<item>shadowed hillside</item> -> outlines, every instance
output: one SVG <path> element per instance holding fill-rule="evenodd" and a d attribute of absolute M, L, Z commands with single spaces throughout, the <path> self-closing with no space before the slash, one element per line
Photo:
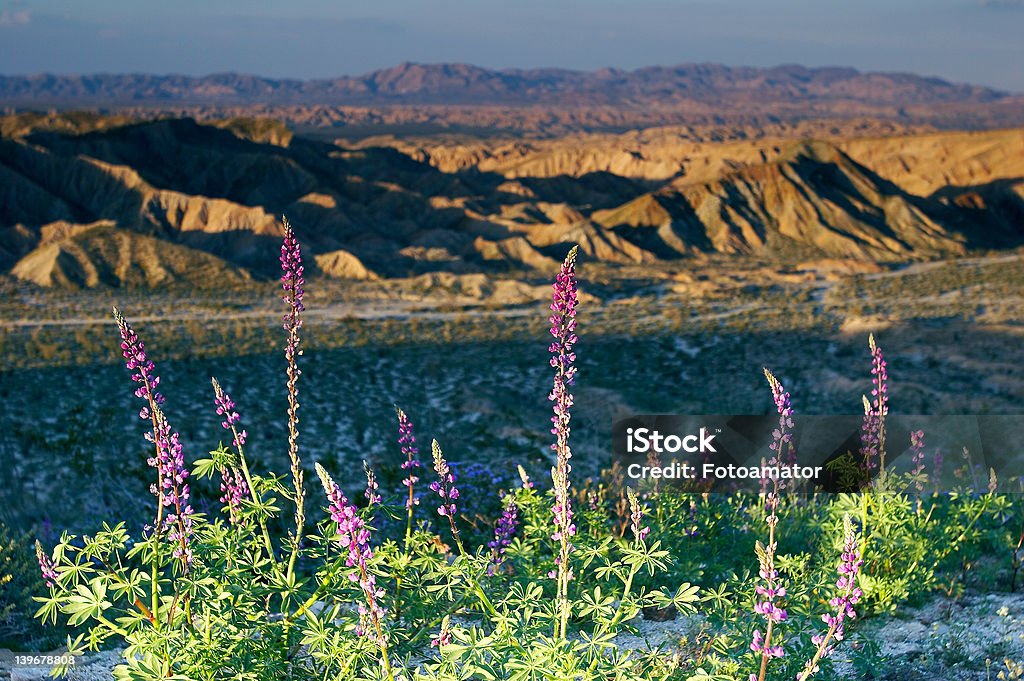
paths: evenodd
<path fill-rule="evenodd" d="M 476 141 L 444 154 L 442 145 L 389 141 L 333 144 L 297 136 L 270 121 L 236 120 L 203 125 L 189 118 L 146 121 L 39 119 L 35 125 L 23 118 L 2 120 L 0 148 L 0 267 L 15 277 L 46 286 L 151 286 L 175 280 L 208 287 L 274 275 L 282 216 L 289 216 L 320 275 L 345 279 L 374 279 L 422 274 L 550 270 L 574 242 L 592 259 L 625 265 L 715 253 L 756 255 L 778 259 L 840 257 L 876 261 L 916 260 L 1019 245 L 1024 238 L 1021 149 L 1024 130 L 810 140 L 792 136 L 697 142 L 674 128 L 623 135 L 596 135 L 520 144 Z"/>

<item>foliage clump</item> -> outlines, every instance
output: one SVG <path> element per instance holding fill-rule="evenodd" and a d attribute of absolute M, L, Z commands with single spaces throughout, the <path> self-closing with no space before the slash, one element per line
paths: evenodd
<path fill-rule="evenodd" d="M 148 432 L 156 510 L 152 524 L 135 534 L 121 521 L 88 536 L 63 535 L 52 551 L 37 554 L 48 594 L 37 598 L 39 619 L 80 629 L 67 643 L 72 654 L 114 643 L 123 647 L 123 662 L 114 671 L 120 681 L 175 679 L 357 678 L 362 679 L 801 679 L 823 673 L 841 642 L 854 635 L 857 615 L 886 609 L 934 586 L 950 560 L 960 557 L 992 519 L 1020 516 L 994 488 L 954 495 L 925 494 L 921 469 L 908 476 L 885 473 L 887 374 L 880 348 L 871 339 L 873 390 L 866 403 L 860 462 L 866 483 L 860 493 L 837 496 L 797 494 L 775 481 L 759 495 L 688 493 L 629 487 L 614 468 L 602 479 L 573 485 L 570 428 L 576 372 L 577 319 L 576 249 L 567 255 L 554 285 L 551 319 L 551 489 L 541 489 L 521 467 L 518 480 L 500 480 L 493 518 L 467 526 L 466 495 L 479 495 L 434 439 L 428 464 L 421 461 L 412 418 L 398 408 L 395 455 L 404 476 L 400 490 L 388 490 L 369 466 L 362 498 L 337 481 L 351 479 L 316 462 L 319 490 L 307 489 L 300 453 L 300 347 L 305 284 L 299 242 L 289 226 L 282 247 L 289 476 L 254 471 L 246 455 L 248 432 L 227 389 L 214 379 L 211 401 L 231 442 L 188 464 L 154 363 L 130 322 L 115 309 L 122 351 Z M 693 633 L 669 650 L 622 648 L 620 634 L 635 631 L 640 614 L 689 617 Z M 779 380 L 765 371 L 780 421 L 770 448 L 779 463 L 792 455 L 792 401 Z M 193 479 L 219 480 L 221 509 L 206 514 L 193 508 Z"/>

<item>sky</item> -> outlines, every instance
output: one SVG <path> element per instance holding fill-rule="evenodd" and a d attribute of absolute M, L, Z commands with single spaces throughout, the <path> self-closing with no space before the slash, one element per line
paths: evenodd
<path fill-rule="evenodd" d="M 360 74 L 404 62 L 465 62 L 493 68 L 559 67 L 590 70 L 609 66 L 621 68 L 700 62 L 761 66 L 797 63 L 809 66 L 852 66 L 863 70 L 904 71 L 1024 93 L 1024 0 L 514 0 L 171 0 L 0 0 L 0 74 L 130 72 L 198 75 L 230 71 L 274 77 L 315 78 Z"/>

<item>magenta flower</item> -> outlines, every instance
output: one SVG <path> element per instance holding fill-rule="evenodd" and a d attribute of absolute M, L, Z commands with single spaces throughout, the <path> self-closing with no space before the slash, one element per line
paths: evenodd
<path fill-rule="evenodd" d="M 381 497 L 378 491 L 379 487 L 374 471 L 364 459 L 363 464 L 364 472 L 366 476 L 367 484 L 364 494 L 369 506 L 381 503 Z"/>
<path fill-rule="evenodd" d="M 551 538 L 561 544 L 557 558 L 559 580 L 563 583 L 560 597 L 564 596 L 570 576 L 568 559 L 572 550 L 571 539 L 576 533 L 569 491 L 571 466 L 569 462 L 572 456 L 569 444 L 571 409 L 574 400 L 568 388 L 574 384 L 576 373 L 574 347 L 578 339 L 575 331 L 577 323 L 576 314 L 578 299 L 578 288 L 575 269 L 578 248 L 574 246 L 565 259 L 553 287 L 552 315 L 549 320 L 551 325 L 550 332 L 554 339 L 549 348 L 551 355 L 550 364 L 555 370 L 552 390 L 548 398 L 554 403 L 551 430 L 556 440 L 551 446 L 556 453 L 556 464 L 551 471 L 555 498 L 553 506 L 554 530 Z"/>
<path fill-rule="evenodd" d="M 408 510 L 419 503 L 414 491 L 415 484 L 420 478 L 414 473 L 415 469 L 421 468 L 422 464 L 418 459 L 418 450 L 412 424 L 405 412 L 396 407 L 398 422 L 399 435 L 398 442 L 405 460 L 401 465 L 402 470 L 407 471 L 406 476 L 401 483 L 408 489 L 408 496 L 406 502 L 406 506 Z"/>
<path fill-rule="evenodd" d="M 221 471 L 222 480 L 220 485 L 220 489 L 223 494 L 220 498 L 220 501 L 228 506 L 230 516 L 233 522 L 237 519 L 242 500 L 249 496 L 249 490 L 246 482 L 243 476 L 237 470 L 223 469 Z"/>
<path fill-rule="evenodd" d="M 217 414 L 223 418 L 221 425 L 232 434 L 232 444 L 238 451 L 240 459 L 243 455 L 242 451 L 247 435 L 245 429 L 239 432 L 238 427 L 240 416 L 234 409 L 235 405 L 228 394 L 224 391 L 216 378 L 211 379 L 214 392 L 214 401 Z M 236 523 L 242 500 L 251 496 L 246 480 L 237 468 L 233 467 L 229 469 L 225 468 L 220 469 L 221 477 L 220 489 L 223 494 L 219 499 L 228 506 L 231 521 Z"/>
<path fill-rule="evenodd" d="M 165 398 L 156 390 L 160 382 L 153 363 L 146 354 L 144 345 L 128 322 L 115 306 L 113 313 L 122 339 L 121 346 L 127 369 L 134 372 L 131 379 L 138 384 L 134 394 L 147 402 L 139 414 L 140 418 L 152 421 L 153 429 L 144 436 L 155 448 L 155 455 L 147 460 L 148 464 L 158 470 L 157 483 L 151 485 L 151 491 L 158 499 L 158 524 L 157 531 L 168 530 L 167 537 L 174 547 L 174 557 L 182 560 L 186 568 L 191 564 L 192 554 L 189 543 L 192 532 L 192 508 L 189 502 L 190 493 L 187 479 L 189 474 L 185 465 L 178 433 L 173 432 L 160 407 Z"/>
<path fill-rule="evenodd" d="M 452 642 L 452 637 L 450 625 L 450 621 L 447 617 L 443 620 L 441 628 L 437 636 L 431 639 L 431 647 L 439 648 L 448 645 Z"/>
<path fill-rule="evenodd" d="M 761 653 L 770 658 L 780 658 L 784 656 L 784 652 L 781 646 L 765 646 L 764 638 L 762 634 L 759 630 L 755 630 L 750 648 L 754 653 Z M 757 676 L 750 675 L 754 678 Z"/>
<path fill-rule="evenodd" d="M 792 407 L 790 394 L 769 370 L 765 369 L 765 374 L 770 386 L 777 412 L 779 416 L 779 424 L 773 432 L 773 439 L 770 448 L 774 455 L 773 459 L 769 461 L 769 465 L 783 465 L 782 456 L 783 447 L 788 448 L 789 457 L 787 463 L 792 464 L 796 463 L 796 450 L 792 439 L 793 419 L 794 411 Z"/>
<path fill-rule="evenodd" d="M 148 460 L 149 465 L 157 469 L 159 483 L 151 486 L 151 491 L 158 499 L 158 503 L 168 511 L 163 518 L 163 529 L 168 531 L 167 539 L 174 546 L 173 557 L 180 559 L 186 567 L 190 566 L 193 558 L 189 542 L 192 534 L 192 520 L 193 510 L 190 504 L 190 489 L 187 481 L 189 473 L 185 465 L 182 446 L 180 442 L 178 433 L 172 430 L 162 411 L 158 408 L 154 413 L 156 438 L 147 433 L 147 439 L 155 443 L 156 455 Z"/>
<path fill-rule="evenodd" d="M 317 462 L 316 471 L 324 487 L 329 503 L 329 511 L 332 519 L 337 525 L 339 545 L 348 550 L 346 565 L 358 569 L 349 576 L 351 581 L 358 583 L 363 593 L 365 602 L 358 604 L 357 609 L 362 623 L 357 629 L 357 635 L 369 637 L 383 648 L 386 644 L 381 623 L 385 611 L 381 604 L 385 592 L 375 584 L 375 576 L 368 570 L 368 563 L 373 557 L 373 552 L 369 544 L 370 534 L 363 520 L 359 517 L 356 507 L 348 501 L 344 494 L 324 468 Z"/>
<path fill-rule="evenodd" d="M 924 432 L 920 430 L 910 432 L 910 438 L 913 468 L 911 474 L 917 478 L 915 485 L 918 492 L 924 491 L 924 483 L 923 476 L 925 468 L 924 463 Z"/>
<path fill-rule="evenodd" d="M 887 365 L 880 347 L 876 343 L 872 334 L 869 338 L 869 346 L 872 358 L 872 382 L 871 399 L 864 398 L 864 415 L 861 433 L 861 452 L 863 470 L 870 476 L 875 469 L 880 467 L 884 453 L 884 424 L 888 411 Z"/>
<path fill-rule="evenodd" d="M 839 576 L 836 582 L 838 593 L 828 602 L 835 611 L 822 615 L 822 620 L 829 628 L 824 634 L 817 634 L 812 637 L 812 641 L 818 648 L 813 658 L 809 660 L 804 669 L 797 677 L 798 681 L 804 681 L 818 669 L 818 662 L 824 657 L 830 655 L 834 648 L 832 640 L 841 641 L 844 637 L 844 620 L 856 618 L 856 612 L 853 606 L 858 602 L 862 594 L 861 590 L 856 586 L 858 573 L 862 564 L 858 546 L 857 534 L 848 515 L 844 520 L 844 543 L 840 561 L 837 570 Z"/>
<path fill-rule="evenodd" d="M 286 221 L 284 226 L 285 232 L 281 250 L 280 261 L 282 269 L 281 283 L 285 294 L 283 299 L 289 306 L 289 310 L 283 318 L 285 330 L 290 332 L 301 327 L 302 322 L 299 314 L 305 309 L 302 302 L 304 291 L 304 270 L 299 243 L 292 227 Z"/>
<path fill-rule="evenodd" d="M 165 401 L 163 395 L 157 391 L 161 379 L 156 373 L 155 365 L 147 356 L 144 345 L 130 325 L 115 306 L 113 310 L 113 315 L 118 326 L 122 341 L 121 346 L 123 356 L 128 370 L 133 372 L 131 379 L 138 384 L 134 394 L 147 403 L 139 412 L 140 419 L 151 420 L 153 408 L 162 405 Z"/>
<path fill-rule="evenodd" d="M 777 547 L 775 535 L 778 518 L 776 512 L 779 502 L 780 482 L 777 477 L 772 477 L 770 491 L 764 486 L 768 540 L 767 545 L 755 544 L 759 565 L 759 576 L 763 582 L 754 587 L 760 599 L 755 602 L 754 612 L 766 620 L 765 634 L 755 630 L 750 648 L 757 653 L 761 653 L 760 672 L 756 678 L 760 681 L 764 680 L 769 659 L 785 656 L 781 645 L 773 644 L 774 627 L 787 619 L 787 613 L 775 600 L 786 596 L 786 589 L 781 583 L 778 572 L 775 568 L 774 559 Z M 793 413 L 789 393 L 768 369 L 763 370 L 770 387 L 779 418 L 778 426 L 774 431 L 771 445 L 772 457 L 768 465 L 782 465 L 782 448 L 788 444 L 792 453 L 792 441 Z"/>
<path fill-rule="evenodd" d="M 59 577 L 56 571 L 55 565 L 51 558 L 45 553 L 40 542 L 36 539 L 35 546 L 36 556 L 40 569 L 41 575 L 48 587 L 52 588 L 57 584 Z"/>
<path fill-rule="evenodd" d="M 756 593 L 762 598 L 755 603 L 754 612 L 764 618 L 769 626 L 763 638 L 759 631 L 755 631 L 754 641 L 757 645 L 756 651 L 764 652 L 767 657 L 783 657 L 782 647 L 770 645 L 772 629 L 775 624 L 785 621 L 788 616 L 787 612 L 777 604 L 776 599 L 785 597 L 787 591 L 780 581 L 778 572 L 774 565 L 774 547 L 765 547 L 758 542 L 756 549 L 759 561 L 759 575 L 763 582 L 755 587 Z"/>
<path fill-rule="evenodd" d="M 444 458 L 439 445 L 436 440 L 432 442 L 433 463 L 438 479 L 430 484 L 430 489 L 438 494 L 441 500 L 441 504 L 437 509 L 438 514 L 453 519 L 458 509 L 456 503 L 459 497 L 459 492 L 455 484 L 455 477 Z"/>
<path fill-rule="evenodd" d="M 630 508 L 631 530 L 635 538 L 638 542 L 642 542 L 650 532 L 650 528 L 641 526 L 643 513 L 640 505 L 638 496 L 632 488 L 627 488 L 628 503 Z"/>
<path fill-rule="evenodd" d="M 565 638 L 569 614 L 568 584 L 574 576 L 569 561 L 573 546 L 570 539 L 576 534 L 570 495 L 571 450 L 569 445 L 571 409 L 574 400 L 568 388 L 574 384 L 576 373 L 574 347 L 578 339 L 575 332 L 577 323 L 578 286 L 576 278 L 576 262 L 578 247 L 574 246 L 567 255 L 554 282 L 549 331 L 555 339 L 549 347 L 551 367 L 555 369 L 549 400 L 554 402 L 551 433 L 556 437 L 552 447 L 556 454 L 556 461 L 552 469 L 552 477 L 554 500 L 552 511 L 554 530 L 551 538 L 560 544 L 555 559 L 556 569 L 548 574 L 557 579 L 556 604 L 559 614 L 555 629 L 555 637 Z"/>
<path fill-rule="evenodd" d="M 883 416 L 887 414 L 888 395 L 887 380 L 887 365 L 880 347 L 875 342 L 873 335 L 869 335 L 869 345 L 872 357 L 872 371 L 871 369 L 873 387 L 871 393 L 875 407 L 874 411 Z"/>
<path fill-rule="evenodd" d="M 494 531 L 494 538 L 488 544 L 492 554 L 492 561 L 494 565 L 499 565 L 503 560 L 506 548 L 510 545 L 518 524 L 518 509 L 515 503 L 509 500 L 497 522 Z"/>
<path fill-rule="evenodd" d="M 283 316 L 284 328 L 288 333 L 285 348 L 287 366 L 288 418 L 288 452 L 295 504 L 295 532 L 293 538 L 293 561 L 298 549 L 298 544 L 305 518 L 304 511 L 304 500 L 303 473 L 299 457 L 297 440 L 299 433 L 297 412 L 299 408 L 297 381 L 300 374 L 297 364 L 300 343 L 299 330 L 302 325 L 301 312 L 305 309 L 302 302 L 305 282 L 303 275 L 304 271 L 299 244 L 293 229 L 285 219 L 284 224 L 285 231 L 280 256 L 282 271 L 281 283 L 285 294 L 283 299 L 288 305 L 288 312 Z"/>
<path fill-rule="evenodd" d="M 234 410 L 235 404 L 227 393 L 221 387 L 216 378 L 211 379 L 215 394 L 215 401 L 216 413 L 224 419 L 221 424 L 223 428 L 231 432 L 233 437 L 232 443 L 234 447 L 239 449 L 244 445 L 247 438 L 246 430 L 238 431 L 238 426 L 240 419 L 239 414 Z"/>

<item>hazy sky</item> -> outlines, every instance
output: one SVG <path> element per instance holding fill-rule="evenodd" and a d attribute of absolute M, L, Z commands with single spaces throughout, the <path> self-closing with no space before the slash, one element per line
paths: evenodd
<path fill-rule="evenodd" d="M 1024 0 L 503 0 L 93 0 L 0 0 L 0 74 L 38 73 L 139 72 L 201 74 L 226 71 L 305 78 L 354 75 L 406 61 L 462 61 L 490 67 L 555 66 L 584 69 L 711 61 L 735 65 L 848 65 L 867 70 L 908 71 L 1024 92 Z"/>

